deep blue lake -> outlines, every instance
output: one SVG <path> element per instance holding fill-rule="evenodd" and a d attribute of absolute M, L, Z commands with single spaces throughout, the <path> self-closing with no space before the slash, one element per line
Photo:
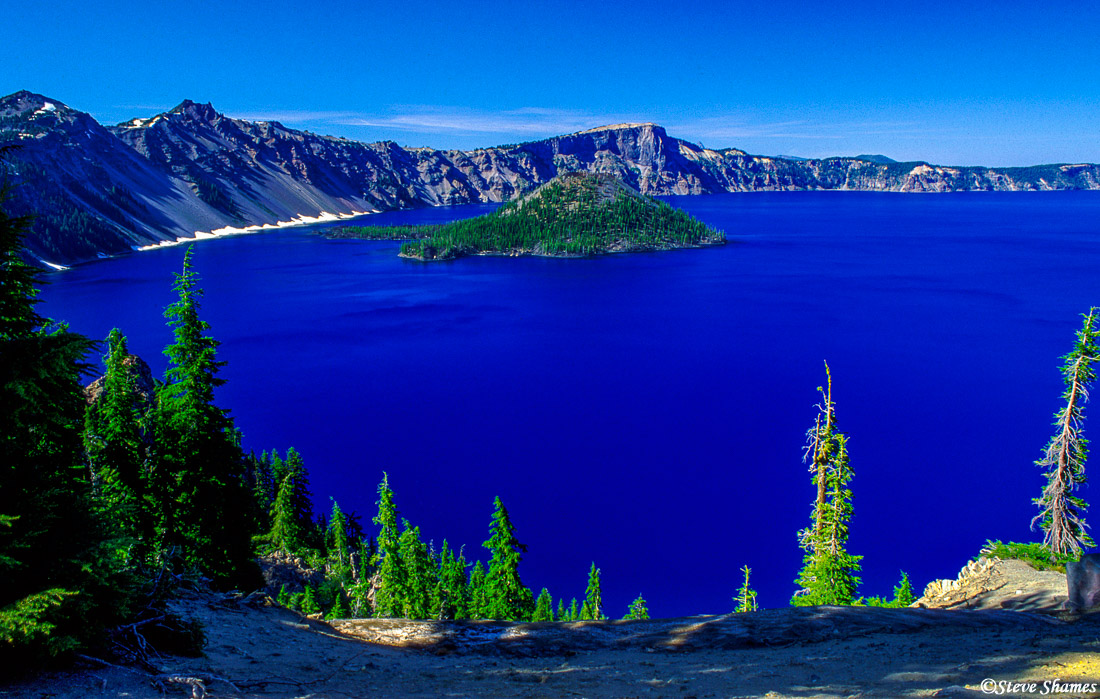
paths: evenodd
<path fill-rule="evenodd" d="M 1028 529 L 1043 480 L 1034 462 L 1050 435 L 1061 391 L 1060 356 L 1071 349 L 1080 314 L 1100 301 L 1100 192 L 911 194 L 809 192 L 667 197 L 668 201 L 726 232 L 731 243 L 721 248 L 574 259 L 483 257 L 427 265 L 397 258 L 398 243 L 326 240 L 306 228 L 201 242 L 194 254 L 205 292 L 203 313 L 227 363 L 218 402 L 231 410 L 250 450 L 296 447 L 307 461 L 318 510 L 328 512 L 332 495 L 371 526 L 377 484 L 386 470 L 402 514 L 438 544 L 445 538 L 484 560 L 493 496 L 501 496 L 528 551 L 521 572 L 527 585 L 567 598 L 583 597 L 590 561 L 602 569 L 606 610 L 618 617 L 641 591 L 655 617 L 729 611 L 746 563 L 765 606 L 786 605 L 802 560 L 795 533 L 807 524 L 815 491 L 800 455 L 827 360 L 832 368 L 839 426 L 850 435 L 854 501 L 850 552 L 865 555 L 862 594 L 889 594 L 903 568 L 919 589 L 935 577 L 951 577 L 989 539 L 1038 540 Z M 96 339 L 118 326 L 159 375 L 166 365 L 161 350 L 172 338 L 162 316 L 184 253 L 183 246 L 101 261 L 50 276 L 41 311 Z M 474 206 L 382 214 L 362 220 L 369 223 L 440 221 L 483 213 L 492 207 Z"/>

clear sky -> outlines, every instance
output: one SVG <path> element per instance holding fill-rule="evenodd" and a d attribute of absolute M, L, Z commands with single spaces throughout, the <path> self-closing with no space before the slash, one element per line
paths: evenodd
<path fill-rule="evenodd" d="M 1092 2 L 882 2 L 728 2 L 519 0 L 509 3 L 402 0 L 283 2 L 226 1 L 60 2 L 7 2 L 2 10 L 3 40 L 0 44 L 0 94 L 26 89 L 49 95 L 108 124 L 169 109 L 186 98 L 209 103 L 230 116 L 279 120 L 288 126 L 363 140 L 392 139 L 404 145 L 469 148 L 524 141 L 621 121 L 655 121 L 672 135 L 713 147 L 735 147 L 762 154 L 821 156 L 867 153 L 946 164 L 1023 165 L 1048 162 L 1100 162 L 1100 4 Z"/>

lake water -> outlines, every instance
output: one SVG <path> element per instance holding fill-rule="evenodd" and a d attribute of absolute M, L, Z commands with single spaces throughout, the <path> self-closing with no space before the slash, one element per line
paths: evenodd
<path fill-rule="evenodd" d="M 1058 357 L 1070 350 L 1081 312 L 1100 302 L 1100 192 L 911 194 L 813 192 L 734 194 L 666 199 L 727 233 L 730 244 L 721 248 L 568 260 L 490 257 L 426 264 L 397 259 L 398 242 L 329 241 L 299 228 L 200 243 L 194 257 L 205 291 L 203 313 L 227 363 L 218 402 L 230 408 L 250 450 L 296 447 L 307 460 L 318 509 L 328 512 L 330 495 L 369 524 L 382 471 L 388 472 L 401 513 L 438 544 L 445 538 L 482 558 L 494 495 L 502 497 L 529 552 L 520 570 L 527 585 L 560 596 L 583 597 L 590 561 L 601 568 L 608 613 L 620 617 L 640 591 L 657 617 L 729 611 L 746 563 L 765 606 L 786 605 L 802 558 L 795 532 L 807 524 L 815 492 L 800 453 L 829 360 L 840 427 L 850 435 L 854 499 L 850 552 L 865 555 L 863 594 L 888 594 L 904 568 L 919 589 L 934 577 L 951 577 L 990 538 L 1034 540 L 1028 528 L 1043 481 L 1034 462 L 1050 435 L 1061 389 Z M 162 317 L 184 250 L 177 247 L 88 264 L 52 277 L 40 310 L 97 339 L 118 325 L 158 375 L 166 364 L 160 350 L 172 339 Z M 439 221 L 477 214 L 492 207 L 473 206 L 376 215 L 368 223 Z"/>

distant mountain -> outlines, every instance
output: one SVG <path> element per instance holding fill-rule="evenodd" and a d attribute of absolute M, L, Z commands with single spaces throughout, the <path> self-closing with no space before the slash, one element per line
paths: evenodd
<path fill-rule="evenodd" d="M 863 154 L 855 156 L 855 160 L 860 160 L 882 164 L 890 164 L 899 162 L 882 154 Z"/>
<path fill-rule="evenodd" d="M 225 229 L 257 227 L 311 217 L 343 218 L 367 211 L 508 199 L 567 171 L 609 172 L 644 194 L 689 194 L 765 190 L 835 189 L 897 191 L 1100 189 L 1100 166 L 1085 164 L 996 169 L 869 161 L 865 157 L 799 161 L 750 155 L 738 149 L 713 150 L 671 137 L 656 124 L 618 124 L 532 142 L 470 151 L 405 148 L 389 141 L 369 144 L 287 128 L 276 122 L 255 122 L 227 117 L 209 105 L 186 101 L 168 112 L 108 127 L 54 99 L 24 91 L 0 99 L 0 142 L 22 146 L 8 158 L 14 191 L 10 209 L 36 215 L 28 250 L 43 263 L 67 264 Z"/>

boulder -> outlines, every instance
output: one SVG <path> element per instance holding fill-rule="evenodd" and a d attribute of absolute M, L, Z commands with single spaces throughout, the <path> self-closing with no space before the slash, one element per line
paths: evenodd
<path fill-rule="evenodd" d="M 1066 565 L 1068 599 L 1067 607 L 1076 610 L 1082 610 L 1100 607 L 1100 553 L 1082 554 L 1080 562 L 1071 562 Z"/>

